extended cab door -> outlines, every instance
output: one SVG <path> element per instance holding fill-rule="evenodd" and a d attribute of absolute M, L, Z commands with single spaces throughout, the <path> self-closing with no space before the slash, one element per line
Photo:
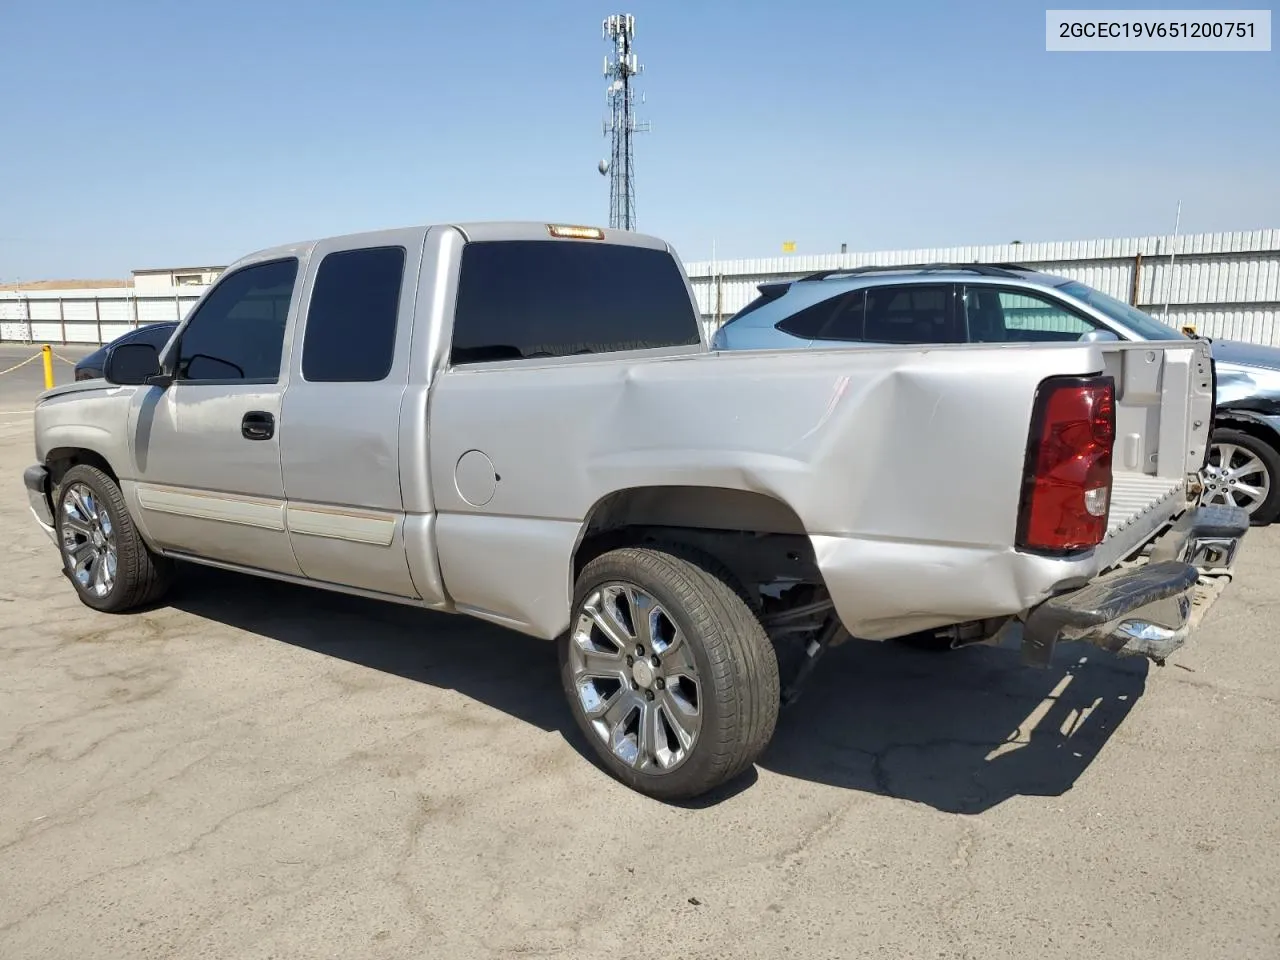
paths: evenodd
<path fill-rule="evenodd" d="M 409 374 L 412 325 L 424 230 L 407 229 L 319 242 L 312 251 L 310 276 L 304 288 L 282 415 L 281 447 L 287 523 L 293 550 L 303 574 L 312 579 L 407 598 L 419 598 L 407 560 L 401 480 L 400 421 Z"/>
<path fill-rule="evenodd" d="M 168 387 L 138 387 L 129 413 L 135 475 L 126 492 L 136 499 L 145 528 L 155 542 L 168 551 L 271 571 L 299 574 L 285 525 L 279 439 L 276 431 L 287 374 L 283 359 L 300 260 L 292 255 L 240 266 L 222 277 L 181 328 L 165 359 L 175 379 Z"/>

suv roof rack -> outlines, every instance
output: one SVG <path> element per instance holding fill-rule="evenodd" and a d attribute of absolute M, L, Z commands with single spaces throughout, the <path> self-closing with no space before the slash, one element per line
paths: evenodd
<path fill-rule="evenodd" d="M 883 272 L 913 271 L 922 273 L 964 271 L 976 273 L 980 275 L 1013 278 L 1020 278 L 1018 271 L 1028 271 L 1032 269 L 1018 264 L 951 263 L 943 262 L 918 264 L 881 265 L 823 270 L 797 279 L 801 281 L 818 281 L 837 275 L 852 276 Z"/>

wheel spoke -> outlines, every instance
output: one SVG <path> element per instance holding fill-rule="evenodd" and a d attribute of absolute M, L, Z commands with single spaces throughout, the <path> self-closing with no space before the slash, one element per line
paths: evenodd
<path fill-rule="evenodd" d="M 1218 458 L 1218 465 L 1224 470 L 1230 470 L 1232 460 L 1239 449 L 1233 444 L 1221 444 L 1216 447 Z"/>
<path fill-rule="evenodd" d="M 652 649 L 653 633 L 653 620 L 658 608 L 653 598 L 641 591 L 634 588 L 628 587 L 624 593 L 631 617 L 631 621 L 634 626 L 636 643 L 643 646 L 647 651 Z"/>
<path fill-rule="evenodd" d="M 92 585 L 95 592 L 99 595 L 105 594 L 109 590 L 109 586 L 106 581 L 106 566 L 103 555 L 99 554 L 95 556 L 92 566 Z"/>
<path fill-rule="evenodd" d="M 659 712 L 654 702 L 640 701 L 641 712 L 638 730 L 638 754 L 635 766 L 641 767 L 651 765 L 663 766 L 659 756 L 659 751 L 666 747 L 665 736 L 659 725 L 660 721 Z"/>
<path fill-rule="evenodd" d="M 620 680 L 625 683 L 627 679 L 627 669 L 622 654 L 602 651 L 598 649 L 580 649 L 580 658 L 575 668 L 575 677 L 580 678 L 594 677 Z"/>
<path fill-rule="evenodd" d="M 68 498 L 74 505 L 76 512 L 80 518 L 87 522 L 91 522 L 96 519 L 96 513 L 93 509 L 91 497 L 87 495 L 87 491 L 78 485 L 70 489 Z"/>
<path fill-rule="evenodd" d="M 669 679 L 680 676 L 696 677 L 697 670 L 690 646 L 686 641 L 683 633 L 676 627 L 668 643 L 657 651 L 661 659 L 663 672 Z"/>
<path fill-rule="evenodd" d="M 90 524 L 69 512 L 64 512 L 63 523 L 64 527 L 86 538 L 90 536 L 92 532 Z"/>
<path fill-rule="evenodd" d="M 1238 466 L 1230 468 L 1232 475 L 1236 478 L 1240 478 L 1261 475 L 1265 475 L 1266 471 L 1265 467 L 1259 458 L 1251 454 L 1247 454 L 1243 463 Z"/>
<path fill-rule="evenodd" d="M 73 572 L 78 577 L 85 574 L 96 553 L 91 543 L 86 542 L 80 544 L 70 551 L 70 558 L 72 562 Z"/>
<path fill-rule="evenodd" d="M 1264 489 L 1247 484 L 1237 483 L 1231 488 L 1235 493 L 1244 495 L 1253 504 L 1259 503 L 1264 497 Z"/>
<path fill-rule="evenodd" d="M 695 723 L 696 713 L 687 713 L 689 704 L 681 702 L 671 695 L 669 691 L 663 691 L 659 699 L 662 712 L 668 726 L 675 734 L 680 743 L 682 749 L 688 749 L 692 744 L 697 727 Z"/>
<path fill-rule="evenodd" d="M 104 580 L 107 593 L 113 588 L 117 572 L 117 554 L 114 547 L 109 547 L 103 558 L 103 564 L 105 571 L 105 575 Z"/>
<path fill-rule="evenodd" d="M 617 649 L 619 657 L 623 656 L 633 643 L 632 639 L 626 635 L 623 624 L 619 623 L 610 611 L 594 606 L 589 606 L 585 609 L 593 623 L 597 626 L 609 641 L 614 644 Z"/>

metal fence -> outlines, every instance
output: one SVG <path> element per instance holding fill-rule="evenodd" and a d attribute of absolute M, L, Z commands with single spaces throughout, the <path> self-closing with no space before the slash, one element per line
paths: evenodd
<path fill-rule="evenodd" d="M 32 343 L 103 344 L 130 330 L 150 323 L 180 320 L 198 299 L 204 288 L 196 292 L 167 295 L 132 295 L 116 290 L 69 291 L 59 295 L 42 291 L 20 292 L 0 292 L 0 340 Z"/>

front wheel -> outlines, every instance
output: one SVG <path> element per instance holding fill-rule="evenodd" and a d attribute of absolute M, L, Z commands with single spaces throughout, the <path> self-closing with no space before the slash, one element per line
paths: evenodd
<path fill-rule="evenodd" d="M 119 488 L 110 476 L 96 467 L 80 464 L 68 470 L 59 483 L 54 526 L 65 570 L 83 603 L 102 612 L 121 612 L 156 600 L 165 592 L 172 578 L 172 561 L 151 552 L 138 533 Z"/>
<path fill-rule="evenodd" d="M 1280 455 L 1273 447 L 1249 433 L 1231 428 L 1215 428 L 1210 439 L 1208 462 L 1202 472 L 1204 487 L 1200 502 L 1242 507 L 1249 513 L 1253 525 L 1270 524 L 1280 513 Z"/>
<path fill-rule="evenodd" d="M 617 548 L 594 559 L 583 570 L 576 585 L 570 630 L 560 641 L 561 680 L 577 724 L 608 771 L 621 782 L 646 795 L 667 801 L 692 799 L 736 777 L 755 761 L 771 740 L 778 716 L 780 689 L 776 655 L 763 627 L 730 576 L 711 558 L 677 545 Z"/>

